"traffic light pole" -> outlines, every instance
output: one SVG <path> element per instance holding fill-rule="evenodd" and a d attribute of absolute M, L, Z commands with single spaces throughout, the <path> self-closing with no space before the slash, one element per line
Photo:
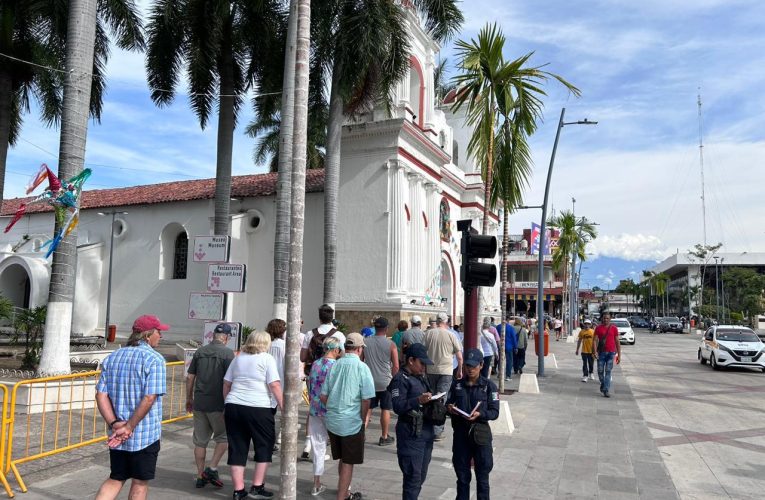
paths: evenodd
<path fill-rule="evenodd" d="M 464 350 L 477 348 L 478 336 L 478 287 L 471 287 L 464 290 L 464 319 L 463 323 L 464 333 Z"/>
<path fill-rule="evenodd" d="M 495 236 L 471 234 L 472 226 L 472 220 L 461 220 L 457 222 L 457 229 L 462 233 L 461 246 L 461 253 L 462 261 L 460 271 L 460 279 L 464 294 L 464 328 L 463 341 L 465 350 L 478 347 L 478 317 L 479 311 L 478 302 L 480 286 L 494 286 L 497 272 L 496 265 L 478 262 L 479 259 L 494 258 L 497 250 L 497 241 Z"/>

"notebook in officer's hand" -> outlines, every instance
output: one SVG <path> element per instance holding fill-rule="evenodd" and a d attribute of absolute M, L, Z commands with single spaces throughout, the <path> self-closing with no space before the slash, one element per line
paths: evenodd
<path fill-rule="evenodd" d="M 431 396 L 431 400 L 434 400 L 439 399 L 443 397 L 448 393 L 446 392 L 442 392 Z"/>
<path fill-rule="evenodd" d="M 467 413 L 462 410 L 456 406 L 453 406 L 454 411 L 463 416 L 466 418 L 470 418 L 472 414 L 473 413 L 478 409 L 481 404 L 481 401 L 479 401 L 470 413 Z"/>

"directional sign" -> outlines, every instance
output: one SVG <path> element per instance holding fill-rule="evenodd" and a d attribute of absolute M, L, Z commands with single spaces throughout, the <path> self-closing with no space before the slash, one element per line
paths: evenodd
<path fill-rule="evenodd" d="M 199 320 L 222 320 L 223 314 L 225 303 L 225 294 L 218 292 L 190 292 L 189 297 L 189 303 L 188 318 Z"/>
<path fill-rule="evenodd" d="M 210 264 L 208 267 L 208 276 L 207 287 L 210 292 L 245 292 L 246 264 Z"/>
<path fill-rule="evenodd" d="M 194 236 L 194 245 L 193 258 L 194 262 L 218 262 L 223 263 L 228 262 L 229 258 L 230 244 L 230 236 Z"/>
<path fill-rule="evenodd" d="M 243 326 L 238 322 L 224 322 L 231 327 L 231 334 L 226 345 L 234 351 L 238 351 L 240 347 L 241 327 Z M 206 345 L 212 342 L 214 330 L 217 325 L 223 322 L 205 322 L 204 327 L 204 331 L 202 343 Z"/>

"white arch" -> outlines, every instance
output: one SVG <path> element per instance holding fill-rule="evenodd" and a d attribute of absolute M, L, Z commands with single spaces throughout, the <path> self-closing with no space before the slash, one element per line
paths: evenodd
<path fill-rule="evenodd" d="M 49 289 L 50 277 L 50 268 L 47 260 L 40 258 L 16 255 L 12 255 L 0 261 L 0 279 L 7 268 L 15 265 L 19 265 L 25 270 L 30 281 L 30 290 L 29 307 L 32 308 L 47 304 L 47 294 Z"/>

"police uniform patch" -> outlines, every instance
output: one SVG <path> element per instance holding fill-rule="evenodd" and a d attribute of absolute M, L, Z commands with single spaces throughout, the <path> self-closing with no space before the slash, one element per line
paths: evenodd
<path fill-rule="evenodd" d="M 391 390 L 391 395 L 393 398 L 397 398 L 399 395 L 399 390 L 398 388 Z"/>
<path fill-rule="evenodd" d="M 499 400 L 498 393 L 499 392 L 491 392 L 491 396 L 493 401 L 495 401 Z"/>

